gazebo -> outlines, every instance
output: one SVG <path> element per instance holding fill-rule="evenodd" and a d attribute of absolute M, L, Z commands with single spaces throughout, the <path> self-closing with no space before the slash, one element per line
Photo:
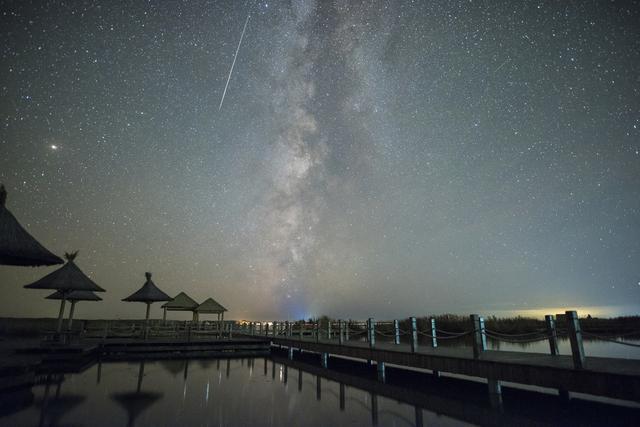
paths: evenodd
<path fill-rule="evenodd" d="M 100 301 L 103 299 L 91 291 L 73 291 L 65 298 L 71 302 L 70 311 L 67 324 L 67 329 L 71 330 L 74 312 L 75 304 L 79 301 Z M 45 298 L 50 299 L 55 299 L 60 300 L 64 297 L 60 291 L 57 291 Z"/>
<path fill-rule="evenodd" d="M 46 249 L 24 229 L 13 215 L 6 207 L 7 192 L 4 185 L 0 185 L 0 265 L 27 266 L 35 266 L 63 264 L 63 260 Z"/>
<path fill-rule="evenodd" d="M 218 321 L 224 321 L 224 312 L 228 310 L 212 298 L 208 298 L 194 310 L 195 316 L 195 320 L 199 322 L 199 315 L 202 313 L 210 313 L 218 315 Z"/>
<path fill-rule="evenodd" d="M 166 320 L 167 311 L 189 311 L 193 313 L 193 320 L 196 321 L 196 314 L 194 310 L 200 305 L 184 292 L 180 292 L 180 293 L 170 301 L 162 305 L 163 311 L 163 321 L 167 321 Z"/>
<path fill-rule="evenodd" d="M 146 304 L 145 329 L 144 337 L 146 338 L 148 332 L 147 327 L 150 311 L 150 305 L 155 302 L 166 301 L 170 301 L 172 298 L 158 288 L 151 279 L 151 272 L 145 272 L 146 281 L 140 289 L 121 301 L 134 302 L 142 302 Z"/>
<path fill-rule="evenodd" d="M 79 269 L 74 261 L 78 253 L 77 251 L 72 253 L 65 253 L 65 257 L 68 261 L 65 265 L 33 283 L 23 286 L 29 289 L 51 289 L 58 290 L 61 295 L 61 302 L 57 327 L 57 333 L 61 333 L 65 302 L 72 291 L 87 291 L 104 292 L 105 290 L 96 284 Z"/>

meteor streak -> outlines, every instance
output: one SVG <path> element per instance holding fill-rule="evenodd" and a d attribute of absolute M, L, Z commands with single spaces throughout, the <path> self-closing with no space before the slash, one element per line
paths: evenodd
<path fill-rule="evenodd" d="M 249 19 L 250 15 L 248 15 L 245 22 L 244 26 L 233 60 L 226 83 L 222 96 L 219 107 L 219 111 L 220 111 L 225 97 L 230 80 L 235 64 L 240 47 L 244 36 Z"/>

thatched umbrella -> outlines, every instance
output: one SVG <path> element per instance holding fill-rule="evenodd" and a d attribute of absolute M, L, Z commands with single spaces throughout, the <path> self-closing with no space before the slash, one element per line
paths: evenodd
<path fill-rule="evenodd" d="M 103 299 L 91 291 L 79 291 L 73 291 L 65 298 L 71 302 L 70 311 L 67 324 L 67 329 L 71 330 L 74 311 L 75 305 L 78 301 L 100 301 Z M 45 298 L 50 299 L 54 299 L 59 300 L 63 299 L 63 294 L 59 291 L 57 291 Z"/>
<path fill-rule="evenodd" d="M 62 264 L 63 260 L 46 249 L 24 229 L 10 211 L 5 206 L 7 195 L 4 185 L 0 185 L 0 265 L 31 266 L 36 266 Z"/>
<path fill-rule="evenodd" d="M 147 334 L 147 327 L 150 311 L 150 306 L 153 302 L 170 301 L 172 298 L 162 291 L 155 285 L 151 279 L 151 272 L 145 272 L 146 281 L 140 289 L 131 295 L 123 299 L 122 301 L 133 302 L 141 302 L 146 303 L 145 332 L 145 339 Z"/>
<path fill-rule="evenodd" d="M 193 312 L 193 320 L 196 321 L 196 315 L 194 310 L 200 305 L 184 292 L 180 292 L 180 293 L 170 301 L 162 305 L 163 310 L 164 308 L 163 316 L 163 320 L 166 321 L 166 315 L 167 311 L 189 311 Z"/>
<path fill-rule="evenodd" d="M 76 291 L 87 291 L 104 292 L 105 290 L 96 284 L 79 269 L 74 261 L 78 253 L 77 251 L 73 253 L 65 253 L 65 257 L 68 261 L 65 265 L 33 283 L 23 286 L 29 289 L 54 289 L 60 291 L 62 297 L 58 319 L 57 332 L 60 333 L 62 329 L 62 324 L 65 302 L 71 292 Z"/>

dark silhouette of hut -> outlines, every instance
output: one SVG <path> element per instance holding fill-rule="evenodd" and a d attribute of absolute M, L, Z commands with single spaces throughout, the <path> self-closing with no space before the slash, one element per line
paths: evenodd
<path fill-rule="evenodd" d="M 218 314 L 218 321 L 224 320 L 224 312 L 228 310 L 212 298 L 209 298 L 206 300 L 195 309 L 195 320 L 199 322 L 199 316 L 201 313 Z"/>
<path fill-rule="evenodd" d="M 0 265 L 29 266 L 53 265 L 65 263 L 62 259 L 55 255 L 45 248 L 23 228 L 11 212 L 6 207 L 7 192 L 4 185 L 0 185 Z"/>
<path fill-rule="evenodd" d="M 67 329 L 71 331 L 75 305 L 79 301 L 100 301 L 103 299 L 91 291 L 73 291 L 65 298 L 72 303 L 71 304 L 70 311 L 67 324 Z M 60 300 L 64 297 L 60 291 L 57 291 L 45 298 L 52 299 Z"/>
<path fill-rule="evenodd" d="M 189 311 L 193 313 L 193 320 L 196 321 L 196 315 L 194 310 L 200 305 L 184 292 L 180 292 L 177 296 L 170 301 L 162 305 L 163 311 L 163 321 L 167 321 L 166 320 L 167 311 Z"/>
<path fill-rule="evenodd" d="M 23 286 L 29 289 L 49 289 L 58 290 L 61 295 L 61 301 L 60 310 L 58 318 L 57 331 L 60 334 L 62 327 L 62 322 L 65 303 L 69 295 L 74 291 L 83 291 L 104 292 L 105 290 L 96 284 L 79 269 L 74 261 L 78 253 L 77 251 L 73 253 L 65 253 L 65 257 L 68 261 L 65 265 L 33 283 Z"/>
<path fill-rule="evenodd" d="M 168 301 L 172 300 L 169 296 L 158 288 L 151 279 L 151 272 L 145 272 L 146 281 L 140 289 L 121 301 L 134 302 L 142 302 L 146 304 L 145 329 L 144 337 L 146 338 L 148 333 L 147 327 L 150 313 L 150 305 L 155 302 Z"/>

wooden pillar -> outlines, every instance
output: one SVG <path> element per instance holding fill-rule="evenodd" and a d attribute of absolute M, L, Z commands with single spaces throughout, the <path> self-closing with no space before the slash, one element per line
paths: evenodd
<path fill-rule="evenodd" d="M 77 302 L 77 300 L 70 300 L 71 304 L 70 311 L 67 324 L 67 328 L 70 332 L 72 329 L 72 324 L 74 312 L 75 305 Z"/>
<path fill-rule="evenodd" d="M 374 348 L 375 346 L 375 322 L 373 318 L 369 318 L 367 321 L 367 334 L 368 336 L 369 348 Z"/>
<path fill-rule="evenodd" d="M 163 323 L 166 323 L 167 308 L 165 307 L 163 307 Z"/>
<path fill-rule="evenodd" d="M 146 313 L 144 329 L 144 339 L 146 340 L 148 337 L 149 330 L 148 324 L 150 313 L 150 307 L 151 303 L 147 301 L 146 306 Z"/>
<path fill-rule="evenodd" d="M 268 323 L 265 322 L 264 325 L 264 335 L 267 336 L 269 335 L 269 327 Z"/>
<path fill-rule="evenodd" d="M 578 316 L 576 311 L 566 311 L 565 315 L 567 322 L 568 332 L 570 340 L 574 367 L 576 369 L 584 369 L 585 355 L 583 345 L 581 327 L 579 321 Z"/>
<path fill-rule="evenodd" d="M 316 321 L 314 324 L 314 330 L 316 338 L 316 342 L 319 342 L 320 340 L 320 325 L 319 321 Z"/>
<path fill-rule="evenodd" d="M 278 328 L 278 323 L 279 322 L 275 321 L 273 322 L 272 335 L 274 338 L 277 334 Z"/>
<path fill-rule="evenodd" d="M 327 368 L 328 366 L 328 353 L 324 352 L 322 352 L 321 355 L 321 365 L 323 368 Z"/>
<path fill-rule="evenodd" d="M 299 323 L 299 327 L 298 331 L 299 335 L 299 340 L 301 341 L 303 340 L 305 325 L 306 327 L 306 322 L 303 321 Z"/>
<path fill-rule="evenodd" d="M 377 365 L 377 377 L 380 382 L 384 383 L 386 380 L 385 363 L 378 360 Z"/>
<path fill-rule="evenodd" d="M 294 351 L 293 347 L 289 347 L 288 350 L 288 358 L 289 360 L 293 360 L 293 355 Z"/>
<path fill-rule="evenodd" d="M 437 338 L 437 330 L 435 317 L 430 319 L 431 333 L 431 337 L 432 348 L 436 348 L 438 347 Z"/>
<path fill-rule="evenodd" d="M 345 329 L 344 340 L 346 342 L 348 342 L 350 338 L 349 333 L 350 335 L 350 321 L 347 321 L 345 325 Z"/>
<path fill-rule="evenodd" d="M 377 396 L 375 393 L 371 393 L 370 398 L 371 396 L 371 414 L 372 418 L 371 418 L 373 427 L 378 425 L 378 403 Z"/>
<path fill-rule="evenodd" d="M 478 359 L 482 352 L 486 350 L 486 336 L 484 322 L 484 318 L 477 314 L 473 314 L 470 316 L 473 330 L 473 352 L 474 358 Z"/>
<path fill-rule="evenodd" d="M 502 406 L 502 395 L 501 384 L 499 380 L 488 378 L 488 390 L 490 401 L 492 407 L 497 408 Z"/>
<path fill-rule="evenodd" d="M 57 333 L 59 336 L 62 330 L 62 324 L 66 299 L 66 296 L 64 292 L 63 292 L 60 306 L 58 319 L 57 326 Z"/>
<path fill-rule="evenodd" d="M 418 427 L 423 427 L 424 425 L 422 408 L 415 406 L 415 426 Z"/>
<path fill-rule="evenodd" d="M 553 315 L 545 315 L 545 319 L 547 334 L 549 338 L 550 354 L 554 355 L 558 355 L 559 353 L 557 335 L 556 324 L 555 319 Z"/>
<path fill-rule="evenodd" d="M 338 341 L 339 345 L 343 345 L 344 323 L 342 320 L 338 320 Z"/>
<path fill-rule="evenodd" d="M 400 343 L 400 333 L 399 322 L 396 318 L 393 322 L 394 326 L 394 343 L 395 345 L 399 345 Z"/>
<path fill-rule="evenodd" d="M 327 339 L 330 340 L 332 339 L 331 322 L 330 318 L 329 320 L 328 318 L 327 325 L 326 333 L 327 335 Z"/>
<path fill-rule="evenodd" d="M 415 317 L 410 317 L 410 322 L 411 352 L 413 353 L 417 352 L 418 346 L 417 322 L 417 321 Z"/>
<path fill-rule="evenodd" d="M 287 331 L 287 335 L 290 339 L 292 335 L 292 326 L 291 322 L 287 321 L 286 324 Z"/>

